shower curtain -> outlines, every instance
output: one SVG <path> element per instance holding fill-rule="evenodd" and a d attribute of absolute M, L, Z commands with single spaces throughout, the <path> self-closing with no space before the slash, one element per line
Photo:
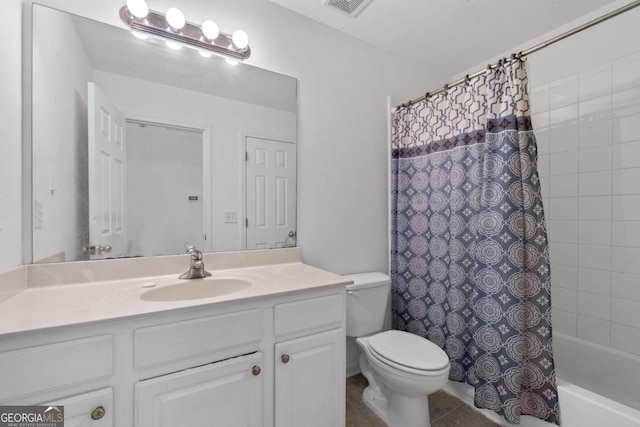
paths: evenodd
<path fill-rule="evenodd" d="M 393 117 L 392 152 L 392 254 L 393 318 L 394 328 L 423 336 L 443 348 L 450 358 L 450 379 L 475 386 L 475 406 L 500 413 L 511 423 L 519 423 L 520 415 L 530 415 L 559 425 L 559 408 L 552 351 L 549 260 L 547 236 L 538 175 L 536 141 L 532 131 L 528 101 L 526 68 L 523 61 L 514 59 L 502 62 L 484 75 L 412 105 L 400 107 Z"/>

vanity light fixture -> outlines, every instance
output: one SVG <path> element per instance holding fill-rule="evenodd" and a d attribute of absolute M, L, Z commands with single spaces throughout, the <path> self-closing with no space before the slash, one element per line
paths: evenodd
<path fill-rule="evenodd" d="M 186 24 L 186 19 L 183 13 L 178 8 L 174 7 L 169 7 L 165 13 L 165 17 L 167 22 L 172 30 L 177 31 L 181 30 Z"/>
<path fill-rule="evenodd" d="M 218 37 L 220 33 L 218 25 L 213 21 L 209 20 L 205 20 L 202 25 L 202 30 L 203 34 L 209 41 L 213 41 L 214 40 Z"/>
<path fill-rule="evenodd" d="M 149 9 L 147 4 L 145 0 L 127 0 L 126 4 L 128 9 L 132 15 L 138 18 L 142 19 L 146 17 L 149 13 Z"/>
<path fill-rule="evenodd" d="M 237 60 L 246 60 L 251 53 L 246 32 L 239 30 L 234 31 L 232 35 L 220 31 L 218 25 L 210 20 L 205 20 L 201 26 L 187 22 L 183 13 L 175 7 L 171 7 L 163 14 L 149 9 L 145 0 L 127 0 L 126 5 L 120 9 L 120 19 L 129 26 L 137 37 L 143 34 L 148 34 L 167 39 L 167 44 L 175 45 L 176 42 L 197 49 L 202 56 L 207 57 L 206 53 L 210 52 L 214 54 L 222 55 Z"/>

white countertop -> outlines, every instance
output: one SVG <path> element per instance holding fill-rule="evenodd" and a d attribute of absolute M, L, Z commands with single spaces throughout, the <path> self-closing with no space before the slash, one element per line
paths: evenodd
<path fill-rule="evenodd" d="M 245 279 L 253 283 L 249 288 L 233 293 L 215 297 L 192 300 L 161 302 L 142 301 L 139 296 L 150 289 L 141 286 L 152 282 L 156 284 L 155 289 L 177 282 L 178 274 L 155 277 L 139 277 L 131 279 L 104 281 L 28 288 L 0 303 L 0 335 L 99 321 L 119 319 L 126 317 L 192 307 L 203 307 L 257 298 L 273 296 L 352 283 L 350 279 L 306 265 L 301 262 L 286 263 L 212 271 L 212 277 Z"/>

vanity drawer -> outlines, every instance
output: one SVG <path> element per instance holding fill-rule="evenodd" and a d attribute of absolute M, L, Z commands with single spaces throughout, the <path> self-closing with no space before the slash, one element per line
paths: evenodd
<path fill-rule="evenodd" d="M 317 332 L 341 327 L 343 322 L 344 312 L 344 297 L 341 293 L 335 295 L 306 299 L 289 303 L 279 304 L 275 306 L 275 323 L 274 328 L 276 337 L 280 338 L 284 337 L 291 338 L 298 335 Z"/>
<path fill-rule="evenodd" d="M 162 365 L 173 364 L 177 370 L 181 364 L 175 365 L 176 362 L 195 360 L 203 357 L 208 358 L 217 356 L 225 357 L 227 352 L 232 351 L 237 355 L 236 350 L 243 349 L 255 351 L 262 338 L 262 310 L 255 309 L 196 319 L 143 328 L 136 330 L 134 335 L 135 349 L 135 368 L 140 369 L 150 368 Z"/>
<path fill-rule="evenodd" d="M 63 342 L 0 353 L 0 402 L 37 393 L 93 381 L 110 377 L 112 372 L 112 335 L 103 335 L 94 337 Z"/>

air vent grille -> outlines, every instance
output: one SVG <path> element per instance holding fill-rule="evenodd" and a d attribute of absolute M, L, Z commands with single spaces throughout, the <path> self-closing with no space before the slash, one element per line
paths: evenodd
<path fill-rule="evenodd" d="M 372 0 L 324 0 L 324 4 L 329 7 L 342 13 L 350 16 L 355 18 Z"/>

